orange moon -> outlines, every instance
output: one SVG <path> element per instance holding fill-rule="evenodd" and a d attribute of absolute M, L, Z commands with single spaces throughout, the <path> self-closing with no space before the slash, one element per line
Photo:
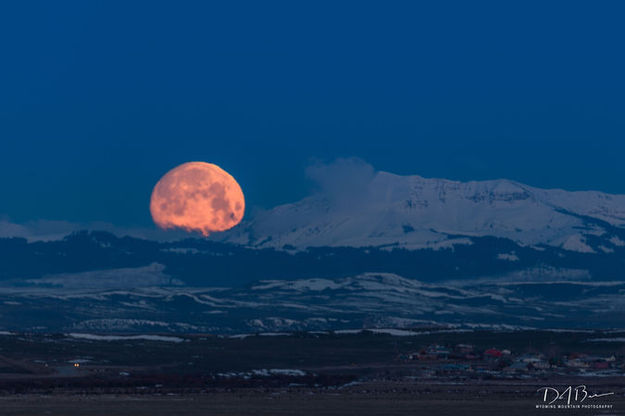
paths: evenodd
<path fill-rule="evenodd" d="M 150 209 L 153 220 L 158 227 L 165 229 L 179 228 L 189 231 L 196 231 L 201 233 L 205 236 L 215 232 L 225 231 L 237 225 L 243 217 L 245 208 L 245 202 L 243 193 L 237 181 L 229 174 L 218 166 L 213 164 L 202 162 L 188 162 L 174 168 L 165 174 L 158 182 L 153 189 L 150 202 Z"/>

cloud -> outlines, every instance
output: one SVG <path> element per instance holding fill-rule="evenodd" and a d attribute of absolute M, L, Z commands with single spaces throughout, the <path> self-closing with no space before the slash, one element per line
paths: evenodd
<path fill-rule="evenodd" d="M 334 202 L 353 201 L 365 195 L 369 189 L 369 186 L 375 175 L 375 169 L 369 164 L 363 160 L 358 158 L 339 158 L 330 163 L 324 163 L 318 162 L 311 165 L 306 169 L 306 175 L 310 179 L 317 185 L 317 191 L 323 194 Z"/>

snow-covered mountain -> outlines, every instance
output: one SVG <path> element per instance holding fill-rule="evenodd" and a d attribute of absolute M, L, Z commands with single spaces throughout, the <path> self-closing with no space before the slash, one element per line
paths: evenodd
<path fill-rule="evenodd" d="M 507 238 L 523 245 L 547 245 L 580 252 L 611 252 L 615 247 L 625 245 L 624 241 L 611 231 L 615 228 L 625 228 L 625 195 L 614 195 L 592 191 L 573 192 L 541 189 L 508 180 L 459 182 L 441 179 L 430 179 L 417 176 L 402 176 L 379 171 L 366 186 L 353 192 L 347 188 L 345 197 L 320 193 L 290 204 L 282 205 L 258 215 L 225 236 L 225 241 L 252 246 L 281 248 L 291 246 L 298 248 L 321 246 L 351 246 L 356 247 L 394 245 L 409 248 L 440 247 L 471 242 L 467 237 L 490 236 Z M 588 244 L 589 236 L 603 236 L 601 245 Z"/>

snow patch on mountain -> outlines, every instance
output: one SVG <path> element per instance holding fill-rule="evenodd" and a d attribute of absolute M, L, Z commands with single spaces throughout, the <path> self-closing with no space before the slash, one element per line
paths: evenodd
<path fill-rule="evenodd" d="M 321 291 L 327 289 L 336 289 L 340 286 L 335 282 L 328 279 L 305 279 L 307 280 L 287 281 L 289 282 L 281 281 L 263 281 L 262 284 L 256 285 L 251 288 L 253 290 L 265 290 L 277 288 L 284 290 L 296 290 Z"/>
<path fill-rule="evenodd" d="M 505 260 L 515 262 L 520 260 L 518 256 L 513 252 L 509 253 L 501 253 L 497 255 L 497 259 L 500 260 Z"/>

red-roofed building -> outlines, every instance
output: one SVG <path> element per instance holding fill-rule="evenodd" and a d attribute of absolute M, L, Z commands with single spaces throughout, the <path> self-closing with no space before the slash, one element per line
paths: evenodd
<path fill-rule="evenodd" d="M 503 355 L 502 351 L 499 350 L 494 348 L 490 348 L 492 349 L 488 349 L 484 352 L 484 356 L 494 358 L 498 358 L 502 356 Z"/>

